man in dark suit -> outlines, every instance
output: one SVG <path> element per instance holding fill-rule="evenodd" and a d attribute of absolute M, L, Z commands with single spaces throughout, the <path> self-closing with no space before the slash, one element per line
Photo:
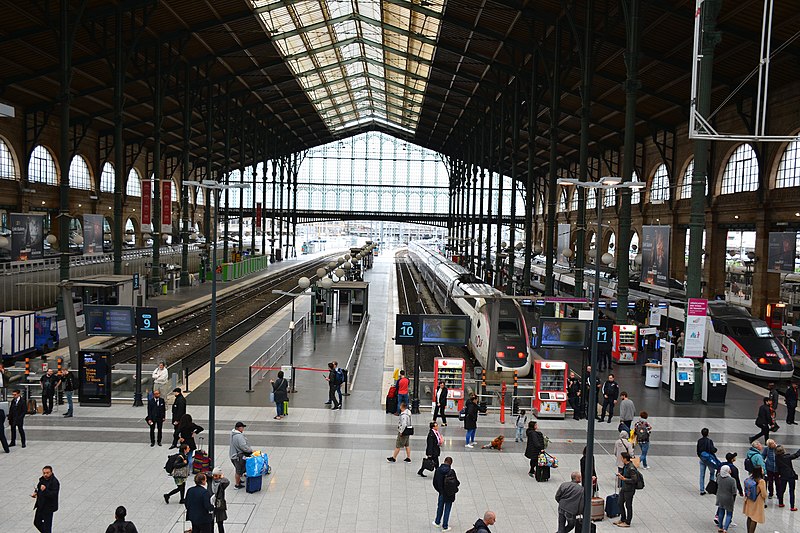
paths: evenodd
<path fill-rule="evenodd" d="M 792 425 L 798 425 L 795 421 L 795 412 L 798 402 L 798 383 L 795 381 L 788 386 L 785 394 L 785 398 L 787 409 L 787 414 L 786 423 Z"/>
<path fill-rule="evenodd" d="M 10 449 L 5 435 L 5 425 L 6 415 L 4 410 L 0 408 L 0 444 L 6 453 L 10 453 Z"/>
<path fill-rule="evenodd" d="M 26 448 L 26 439 L 23 426 L 24 422 L 24 418 L 27 412 L 27 408 L 21 396 L 19 388 L 12 391 L 12 399 L 10 404 L 8 417 L 11 430 L 11 441 L 9 446 L 16 446 L 16 436 L 18 430 L 21 438 L 21 447 Z"/>
<path fill-rule="evenodd" d="M 41 377 L 40 382 L 42 389 L 42 406 L 43 410 L 42 414 L 47 415 L 52 413 L 54 402 L 54 398 L 56 386 L 59 380 L 59 378 L 54 372 L 52 368 L 48 369 L 46 374 Z"/>
<path fill-rule="evenodd" d="M 174 427 L 174 432 L 172 444 L 169 449 L 177 448 L 179 436 L 178 426 L 181 418 L 187 411 L 187 406 L 185 397 L 182 394 L 181 388 L 176 388 L 172 391 L 175 395 L 175 399 L 172 405 L 172 423 Z"/>
<path fill-rule="evenodd" d="M 755 425 L 760 428 L 760 432 L 749 439 L 750 442 L 754 442 L 763 436 L 766 442 L 769 438 L 770 428 L 772 424 L 771 404 L 771 400 L 769 397 L 765 397 L 762 404 L 759 409 Z"/>
<path fill-rule="evenodd" d="M 42 476 L 37 483 L 35 492 L 30 496 L 36 500 L 35 507 L 34 527 L 42 533 L 51 533 L 52 529 L 53 515 L 58 509 L 58 500 L 60 488 L 60 483 L 54 475 L 51 466 L 45 466 L 42 471 Z"/>
<path fill-rule="evenodd" d="M 206 488 L 206 476 L 202 472 L 194 476 L 195 486 L 189 489 L 186 494 L 184 504 L 186 508 L 186 519 L 192 523 L 192 533 L 213 533 L 213 506 L 210 500 L 211 495 Z"/>
<path fill-rule="evenodd" d="M 160 391 L 155 389 L 152 396 L 148 399 L 147 418 L 147 422 L 150 427 L 150 433 L 151 447 L 155 446 L 156 442 L 155 431 L 157 427 L 158 431 L 157 440 L 158 445 L 162 446 L 162 431 L 163 425 L 166 415 L 166 405 L 163 398 L 160 397 Z"/>

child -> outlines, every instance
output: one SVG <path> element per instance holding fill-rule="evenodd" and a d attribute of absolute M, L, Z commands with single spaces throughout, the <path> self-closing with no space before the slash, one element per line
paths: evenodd
<path fill-rule="evenodd" d="M 490 444 L 482 446 L 482 449 L 495 449 L 502 452 L 502 448 L 504 441 L 505 437 L 503 435 L 499 435 L 499 436 L 492 440 Z"/>
<path fill-rule="evenodd" d="M 515 424 L 516 429 L 515 442 L 525 442 L 525 429 L 527 426 L 527 416 L 525 410 L 520 410 L 517 417 Z"/>

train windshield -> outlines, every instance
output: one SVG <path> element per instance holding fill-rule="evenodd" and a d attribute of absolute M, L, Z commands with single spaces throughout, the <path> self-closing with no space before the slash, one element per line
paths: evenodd
<path fill-rule="evenodd" d="M 773 338 L 773 334 L 770 328 L 766 326 L 731 326 L 732 334 L 739 337 Z"/>
<path fill-rule="evenodd" d="M 518 321 L 510 319 L 500 319 L 498 323 L 498 333 L 502 335 L 518 335 L 520 334 Z"/>

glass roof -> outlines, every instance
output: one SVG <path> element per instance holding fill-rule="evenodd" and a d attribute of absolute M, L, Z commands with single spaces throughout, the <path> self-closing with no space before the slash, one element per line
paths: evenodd
<path fill-rule="evenodd" d="M 413 134 L 417 126 L 446 0 L 250 0 L 251 5 L 274 43 L 322 118 L 333 133 L 370 123 L 385 125 Z"/>

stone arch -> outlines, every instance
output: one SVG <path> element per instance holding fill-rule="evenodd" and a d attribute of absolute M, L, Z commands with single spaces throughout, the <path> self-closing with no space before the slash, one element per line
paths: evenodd
<path fill-rule="evenodd" d="M 59 167 L 53 151 L 49 147 L 40 144 L 34 147 L 31 152 L 28 164 L 28 183 L 39 183 L 45 185 L 57 186 L 60 180 L 59 173 Z M 35 175 L 36 179 L 32 179 Z"/>
<path fill-rule="evenodd" d="M 724 156 L 721 160 L 724 163 L 719 166 L 717 171 L 714 186 L 714 196 L 723 196 L 722 190 L 723 190 L 725 172 L 726 172 L 731 162 L 733 156 L 742 146 L 748 146 L 753 151 L 757 165 L 760 170 L 762 164 L 761 156 L 754 146 L 750 143 L 736 143 L 727 149 Z M 758 170 L 756 175 L 758 178 Z"/>
<path fill-rule="evenodd" d="M 94 191 L 94 176 L 90 166 L 86 158 L 79 154 L 75 154 L 70 162 L 68 179 L 70 189 Z"/>
<path fill-rule="evenodd" d="M 790 142 L 781 143 L 769 162 L 767 169 L 768 175 L 767 184 L 769 189 L 773 189 L 777 188 L 777 180 L 779 171 L 785 155 L 790 151 L 794 151 L 797 164 L 795 171 L 796 175 L 800 175 L 800 141 L 795 140 Z M 800 131 L 795 131 L 792 135 L 800 136 Z"/>
<path fill-rule="evenodd" d="M 4 136 L 0 135 L 0 179 L 16 180 L 20 180 L 20 172 L 19 161 L 13 148 L 11 143 Z"/>

